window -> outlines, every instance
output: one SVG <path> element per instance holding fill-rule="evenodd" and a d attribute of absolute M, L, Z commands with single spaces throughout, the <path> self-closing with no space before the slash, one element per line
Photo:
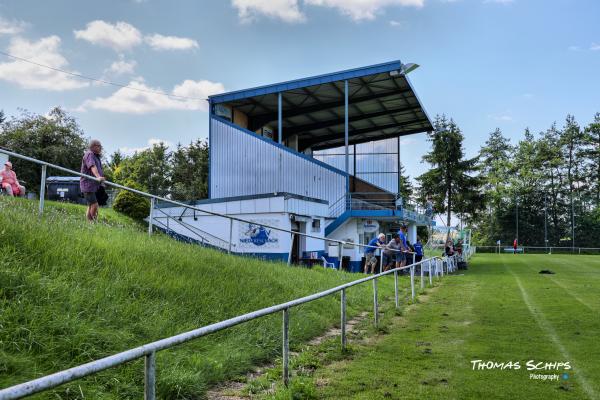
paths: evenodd
<path fill-rule="evenodd" d="M 321 230 L 321 220 L 319 219 L 313 219 L 312 222 L 312 232 L 320 232 Z"/>

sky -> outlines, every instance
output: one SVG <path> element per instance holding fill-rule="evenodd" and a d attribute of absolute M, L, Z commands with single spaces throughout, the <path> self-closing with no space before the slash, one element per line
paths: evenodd
<path fill-rule="evenodd" d="M 128 154 L 162 140 L 172 146 L 208 136 L 207 95 L 396 60 L 421 65 L 409 77 L 429 115 L 445 114 L 456 121 L 464 133 L 467 156 L 474 156 L 496 126 L 515 143 L 527 126 L 535 133 L 546 129 L 555 121 L 561 126 L 567 113 L 573 114 L 582 125 L 590 122 L 600 106 L 600 0 L 585 0 L 177 0 L 66 1 L 0 0 L 0 51 L 52 67 L 141 89 L 137 91 L 90 81 L 18 61 L 0 54 L 0 107 L 8 116 L 18 115 L 22 109 L 45 115 L 53 106 L 60 106 L 76 117 L 87 136 L 101 139 L 108 153 L 118 149 Z M 429 147 L 424 133 L 403 138 L 401 158 L 410 176 L 418 176 L 428 168 L 420 159 Z M 169 97 L 153 92 L 167 92 L 178 97 Z"/>

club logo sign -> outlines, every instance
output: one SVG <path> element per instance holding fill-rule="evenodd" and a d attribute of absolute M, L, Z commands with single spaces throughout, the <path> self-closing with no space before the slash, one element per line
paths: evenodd
<path fill-rule="evenodd" d="M 266 228 L 260 224 L 263 224 L 273 226 L 278 226 L 278 220 L 256 220 L 251 223 L 240 223 L 240 247 L 245 248 L 259 247 L 264 248 L 273 248 L 278 247 L 279 241 L 278 232 L 270 228 Z"/>

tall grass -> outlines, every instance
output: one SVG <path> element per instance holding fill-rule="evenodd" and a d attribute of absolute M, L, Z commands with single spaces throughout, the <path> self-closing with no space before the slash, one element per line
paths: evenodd
<path fill-rule="evenodd" d="M 360 277 L 316 268 L 311 270 L 223 254 L 217 251 L 177 242 L 162 235 L 147 236 L 143 226 L 110 210 L 101 210 L 99 222 L 93 225 L 84 222 L 84 208 L 77 206 L 47 202 L 43 217 L 37 216 L 37 204 L 26 200 L 2 197 L 0 201 L 0 364 L 0 387 L 5 387 L 125 350 L 132 347 L 325 289 Z M 188 399 L 201 397 L 207 388 L 217 382 L 237 376 L 257 364 L 279 355 L 281 344 L 281 317 L 278 313 L 157 354 L 157 390 L 160 398 Z M 137 361 L 58 388 L 37 398 L 91 398 L 114 399 L 141 398 L 143 383 L 143 362 Z M 330 297 L 294 309 L 290 312 L 292 349 L 339 322 L 339 295 Z M 369 307 L 371 300 L 370 284 L 348 290 L 348 313 L 352 315 Z M 384 290 L 389 283 L 382 281 Z"/>

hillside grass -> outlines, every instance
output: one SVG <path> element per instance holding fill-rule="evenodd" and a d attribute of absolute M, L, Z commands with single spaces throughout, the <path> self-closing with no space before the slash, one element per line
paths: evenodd
<path fill-rule="evenodd" d="M 178 242 L 160 234 L 148 236 L 144 226 L 110 210 L 101 209 L 99 223 L 91 224 L 84 221 L 84 207 L 48 202 L 43 217 L 37 215 L 37 202 L 0 196 L 0 373 L 0 387 L 6 387 L 116 353 L 136 346 L 319 291 L 356 279 L 361 276 L 318 268 L 306 269 L 225 254 L 221 252 Z M 214 334 L 157 354 L 157 396 L 168 399 L 194 399 L 202 397 L 208 387 L 220 381 L 235 378 L 253 366 L 280 356 L 281 348 L 281 314 L 275 314 Z M 59 399 L 99 398 L 106 399 L 140 399 L 143 392 L 143 360 L 138 360 L 32 397 Z M 332 326 L 339 325 L 339 294 L 292 309 L 290 313 L 290 338 L 292 350 Z M 350 317 L 364 310 L 371 310 L 371 285 L 365 284 L 348 290 L 348 313 Z M 389 280 L 380 283 L 381 289 L 389 292 L 393 287 Z"/>
<path fill-rule="evenodd" d="M 321 399 L 591 399 L 600 399 L 600 348 L 598 341 L 600 330 L 600 256 L 484 254 L 475 256 L 465 274 L 445 276 L 438 290 L 433 291 L 427 301 L 409 310 L 389 328 L 390 335 L 373 345 L 355 345 L 352 359 L 336 362 L 315 372 L 309 382 L 305 380 L 303 390 Z M 520 369 L 473 369 L 473 359 L 500 363 L 519 362 Z M 537 363 L 569 362 L 571 368 L 528 370 L 527 363 L 530 359 Z M 558 381 L 533 379 L 530 374 L 558 375 Z M 283 399 L 293 398 L 288 391 L 283 390 L 268 398 Z M 538 274 L 541 269 L 551 269 L 555 275 Z"/>

